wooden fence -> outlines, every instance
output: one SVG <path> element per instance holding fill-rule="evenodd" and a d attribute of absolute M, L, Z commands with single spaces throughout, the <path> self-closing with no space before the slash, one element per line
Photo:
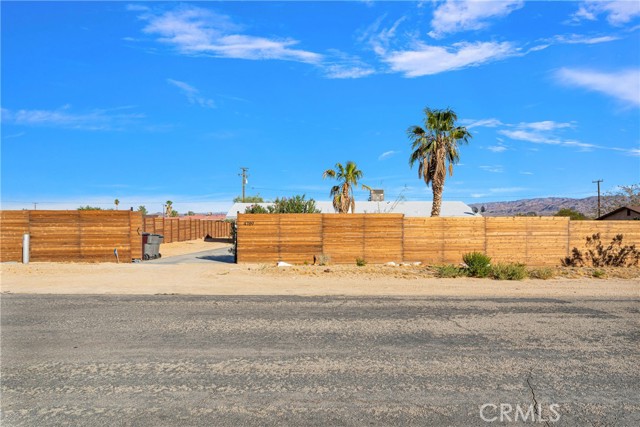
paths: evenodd
<path fill-rule="evenodd" d="M 370 263 L 401 262 L 422 262 L 426 264 L 461 263 L 463 254 L 474 251 L 486 253 L 496 262 L 519 262 L 534 266 L 559 265 L 561 259 L 569 255 L 573 246 L 583 250 L 586 237 L 600 232 L 602 241 L 608 243 L 616 234 L 623 234 L 625 244 L 634 244 L 640 247 L 640 221 L 571 221 L 565 217 L 499 217 L 437 218 L 405 217 L 401 214 L 238 214 L 237 247 L 238 262 L 268 262 L 313 263 L 314 258 L 322 254 L 329 257 L 332 263 L 355 263 L 356 258 L 361 258 Z"/>
<path fill-rule="evenodd" d="M 129 262 L 133 259 L 142 258 L 142 246 L 141 233 L 143 225 L 142 216 L 139 212 L 125 211 L 94 211 L 84 210 L 64 211 L 24 210 L 22 211 L 0 211 L 0 261 L 22 261 L 22 240 L 25 233 L 30 234 L 30 260 L 35 261 L 75 261 L 98 262 L 117 262 L 114 252 L 116 248 L 121 262 Z"/>
<path fill-rule="evenodd" d="M 162 217 L 149 216 L 145 216 L 143 231 L 151 233 L 164 235 L 164 243 L 168 243 L 198 239 L 208 236 L 215 239 L 220 239 L 229 238 L 231 234 L 231 223 L 219 220 L 166 218 Z"/>

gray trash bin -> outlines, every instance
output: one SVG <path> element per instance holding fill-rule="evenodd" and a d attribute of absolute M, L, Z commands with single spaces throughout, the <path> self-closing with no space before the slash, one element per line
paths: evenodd
<path fill-rule="evenodd" d="M 160 258 L 161 254 L 159 249 L 160 245 L 163 241 L 163 236 L 158 234 L 143 233 L 143 259 L 146 260 Z"/>

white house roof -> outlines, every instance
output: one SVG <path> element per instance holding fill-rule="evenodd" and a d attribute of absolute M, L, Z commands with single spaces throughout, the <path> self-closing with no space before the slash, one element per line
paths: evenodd
<path fill-rule="evenodd" d="M 356 201 L 356 206 L 355 213 L 401 213 L 408 217 L 429 217 L 431 214 L 432 202 L 422 201 L 386 201 L 377 202 L 369 201 Z M 462 202 L 456 201 L 442 201 L 440 217 L 468 217 L 481 216 L 478 214 L 474 213 L 471 207 Z M 236 219 L 237 212 L 244 213 L 247 207 L 257 204 L 266 207 L 273 203 L 235 203 L 228 212 L 226 218 L 229 219 Z M 323 213 L 331 214 L 336 213 L 331 201 L 316 201 L 316 206 Z"/>

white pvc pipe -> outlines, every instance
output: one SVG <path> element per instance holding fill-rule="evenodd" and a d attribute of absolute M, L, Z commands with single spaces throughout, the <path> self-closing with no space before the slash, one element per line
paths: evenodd
<path fill-rule="evenodd" d="M 30 235 L 28 234 L 24 234 L 23 237 L 23 262 L 24 264 L 28 264 L 29 262 L 30 246 Z"/>

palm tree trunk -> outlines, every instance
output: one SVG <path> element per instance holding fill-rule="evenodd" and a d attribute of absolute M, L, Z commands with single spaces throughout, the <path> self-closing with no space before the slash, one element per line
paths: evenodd
<path fill-rule="evenodd" d="M 435 168 L 434 175 L 432 180 L 433 202 L 431 216 L 434 217 L 439 217 L 441 211 L 442 197 L 446 175 L 445 158 L 445 150 L 438 150 L 436 154 L 436 159 L 437 164 Z"/>

